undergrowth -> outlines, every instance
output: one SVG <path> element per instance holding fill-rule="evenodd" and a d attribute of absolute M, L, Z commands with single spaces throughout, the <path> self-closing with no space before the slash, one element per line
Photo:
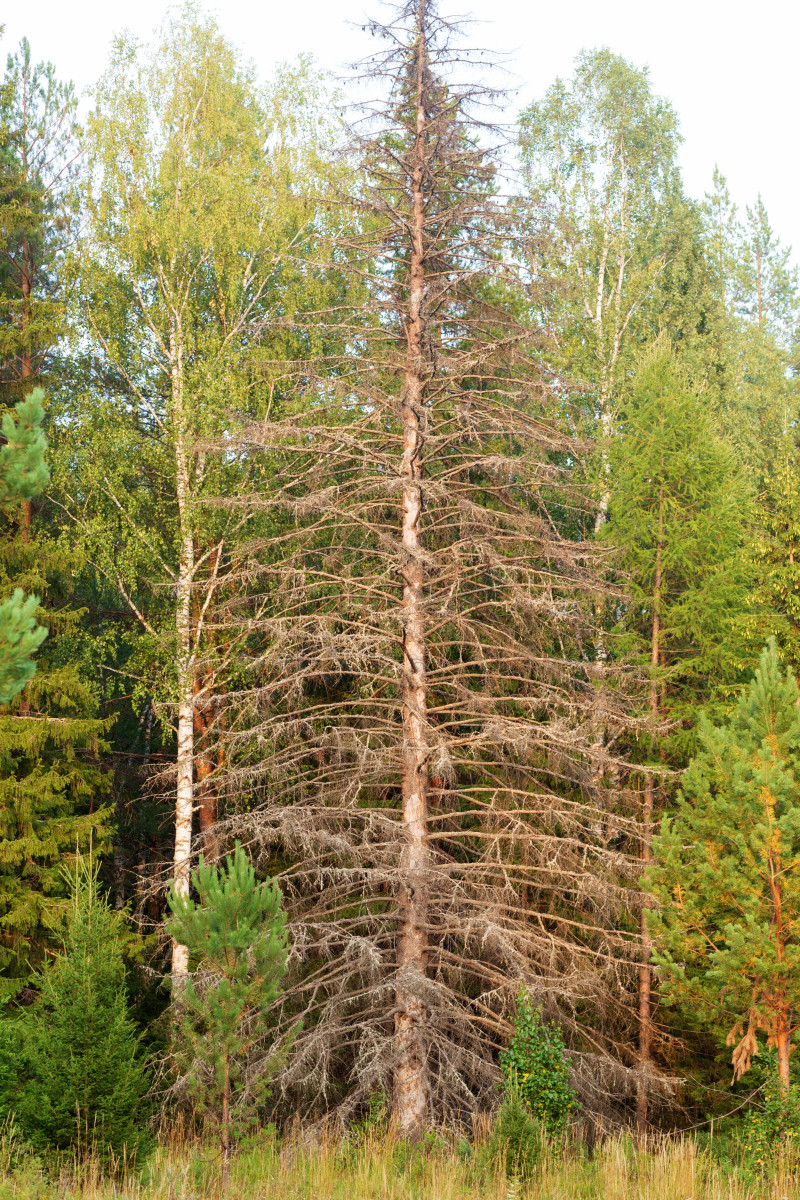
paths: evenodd
<path fill-rule="evenodd" d="M 271 1129 L 242 1149 L 233 1160 L 226 1197 L 256 1200 L 571 1200 L 800 1200 L 800 1177 L 789 1162 L 774 1161 L 770 1177 L 737 1163 L 719 1161 L 710 1147 L 702 1147 L 692 1139 L 658 1139 L 639 1147 L 628 1136 L 607 1140 L 590 1156 L 579 1143 L 541 1141 L 521 1172 L 491 1152 L 491 1129 L 472 1139 L 432 1136 L 419 1146 L 401 1142 L 380 1120 L 366 1122 L 356 1136 L 343 1139 L 322 1135 L 310 1142 L 308 1135 L 279 1136 Z M 0 1131 L 0 1200 L 217 1200 L 220 1196 L 219 1160 L 212 1145 L 161 1144 L 138 1170 L 120 1163 L 116 1179 L 103 1175 L 96 1164 L 64 1163 L 56 1170 L 22 1148 L 10 1125 Z"/>

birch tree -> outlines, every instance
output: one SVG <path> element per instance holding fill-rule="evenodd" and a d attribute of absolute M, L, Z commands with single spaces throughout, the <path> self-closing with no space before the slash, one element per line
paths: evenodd
<path fill-rule="evenodd" d="M 218 454 L 249 454 L 269 463 L 274 488 L 220 500 L 224 510 L 255 511 L 270 534 L 240 547 L 243 596 L 232 618 L 247 635 L 244 662 L 252 683 L 231 702 L 226 789 L 241 815 L 228 818 L 228 835 L 245 836 L 264 870 L 279 872 L 294 944 L 282 1026 L 289 1031 L 299 1010 L 305 1021 L 279 1083 L 296 1111 L 319 1111 L 334 1100 L 343 1120 L 377 1088 L 388 1091 L 399 1130 L 414 1137 L 436 1120 L 491 1104 L 499 1075 L 497 1051 L 507 1036 L 521 985 L 570 1031 L 573 1071 L 589 1104 L 596 1106 L 609 1073 L 630 1082 L 610 1029 L 625 1025 L 614 980 L 630 968 L 637 936 L 618 932 L 612 913 L 624 903 L 630 866 L 594 796 L 587 729 L 595 718 L 604 668 L 585 655 L 588 598 L 598 587 L 591 547 L 563 538 L 553 514 L 587 504 L 563 464 L 585 448 L 550 419 L 565 404 L 542 373 L 543 343 L 514 314 L 537 301 L 510 267 L 506 249 L 514 219 L 498 196 L 494 159 L 483 149 L 471 106 L 487 96 L 432 0 L 409 0 L 373 32 L 387 44 L 364 69 L 379 97 L 357 130 L 361 185 L 354 199 L 360 231 L 331 248 L 346 278 L 356 275 L 365 290 L 364 306 L 337 308 L 315 319 L 344 333 L 345 353 L 284 367 L 298 392 L 295 405 L 222 441 Z"/>
<path fill-rule="evenodd" d="M 588 429 L 607 445 L 613 431 L 621 384 L 633 350 L 648 324 L 659 280 L 667 265 L 669 234 L 681 193 L 675 158 L 680 140 L 676 115 L 668 102 L 653 94 L 647 73 L 604 48 L 578 55 L 572 81 L 557 80 L 541 100 L 528 107 L 521 115 L 521 143 L 523 168 L 534 207 L 533 233 L 541 232 L 543 212 L 546 237 L 531 237 L 529 256 L 532 271 L 543 271 L 559 282 L 550 305 L 550 317 L 557 332 L 563 368 L 573 377 L 589 384 L 594 402 Z M 608 462 L 604 457 L 595 525 L 601 528 L 609 503 Z"/>
<path fill-rule="evenodd" d="M 313 234 L 314 206 L 309 203 L 309 158 L 297 153 L 295 132 L 311 109 L 317 82 L 307 64 L 285 72 L 268 95 L 210 20 L 188 6 L 164 27 L 155 46 L 140 46 L 127 36 L 117 39 L 87 127 L 87 229 L 81 247 L 81 328 L 91 351 L 91 384 L 76 401 L 60 477 L 62 503 L 97 572 L 118 591 L 140 624 L 165 716 L 176 735 L 174 881 L 177 896 L 188 895 L 195 806 L 198 714 L 206 715 L 218 689 L 206 624 L 208 605 L 220 581 L 221 558 L 231 524 L 203 509 L 204 495 L 227 489 L 238 464 L 210 462 L 204 442 L 222 429 L 230 408 L 256 412 L 265 391 L 253 366 L 268 318 L 291 312 L 300 274 L 295 268 L 297 246 Z M 172 982 L 179 988 L 189 966 L 186 947 L 172 943 Z M 197 604 L 199 580 L 206 588 Z"/>

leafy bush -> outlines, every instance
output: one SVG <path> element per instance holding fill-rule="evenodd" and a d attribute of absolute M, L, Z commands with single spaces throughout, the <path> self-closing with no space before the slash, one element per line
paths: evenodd
<path fill-rule="evenodd" d="M 766 1172 L 778 1157 L 794 1160 L 800 1155 L 800 1089 L 795 1084 L 787 1090 L 783 1088 L 776 1074 L 771 1074 L 764 1086 L 764 1107 L 752 1109 L 748 1115 L 745 1145 L 747 1156 L 754 1165 Z"/>
<path fill-rule="evenodd" d="M 518 1097 L 536 1122 L 549 1137 L 563 1132 L 572 1114 L 577 1109 L 577 1098 L 569 1080 L 569 1068 L 561 1030 L 555 1024 L 542 1022 L 540 1009 L 534 1006 L 528 994 L 524 991 L 518 996 L 515 1030 L 508 1049 L 501 1054 L 500 1059 L 509 1095 Z"/>

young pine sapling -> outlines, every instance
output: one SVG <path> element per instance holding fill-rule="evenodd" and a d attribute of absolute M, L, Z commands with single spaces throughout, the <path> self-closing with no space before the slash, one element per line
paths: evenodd
<path fill-rule="evenodd" d="M 221 866 L 204 863 L 202 857 L 191 878 L 198 902 L 170 888 L 169 903 L 172 915 L 166 926 L 169 935 L 188 948 L 194 968 L 178 996 L 177 1044 L 182 1073 L 201 1111 L 218 1123 L 222 1162 L 223 1187 L 227 1181 L 229 1162 L 234 1144 L 252 1124 L 280 1060 L 269 1044 L 270 1008 L 281 994 L 281 983 L 287 967 L 287 934 L 279 887 L 272 881 L 257 884 L 254 869 L 240 843 Z"/>

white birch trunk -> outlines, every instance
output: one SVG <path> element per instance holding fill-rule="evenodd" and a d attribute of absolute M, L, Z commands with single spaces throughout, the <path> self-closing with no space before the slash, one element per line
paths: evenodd
<path fill-rule="evenodd" d="M 184 897 L 189 895 L 192 848 L 192 827 L 194 800 L 193 648 L 192 643 L 191 608 L 194 567 L 194 543 L 189 512 L 190 488 L 180 321 L 176 319 L 171 337 L 172 375 L 172 396 L 174 408 L 176 483 L 180 528 L 180 556 L 176 593 L 176 628 L 178 692 L 178 708 L 175 829 L 173 879 L 176 893 Z M 171 968 L 173 994 L 177 994 L 185 982 L 188 972 L 189 957 L 188 948 L 173 940 Z"/>

